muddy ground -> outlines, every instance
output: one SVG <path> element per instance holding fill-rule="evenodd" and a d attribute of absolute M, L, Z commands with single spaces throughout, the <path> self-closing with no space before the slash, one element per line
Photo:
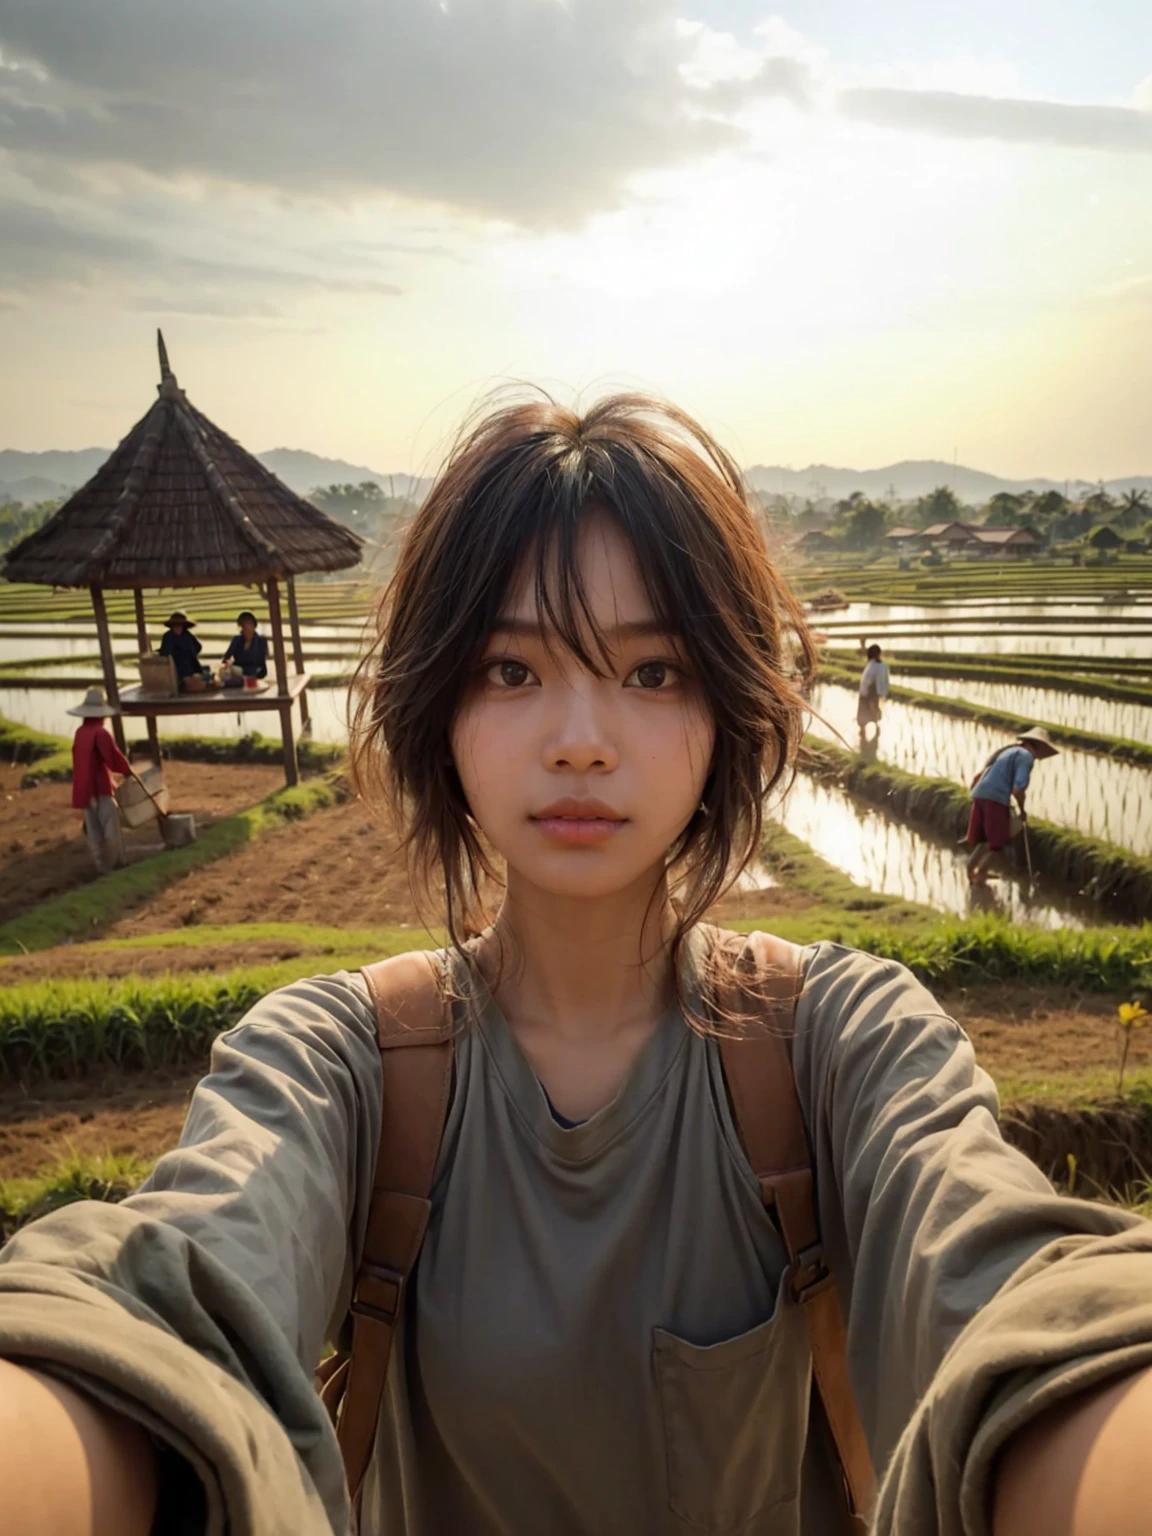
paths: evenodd
<path fill-rule="evenodd" d="M 71 784 L 47 783 L 21 790 L 20 783 L 25 767 L 4 764 L 0 766 L 0 923 L 9 920 L 37 903 L 92 881 L 96 876 L 83 830 L 81 811 L 71 809 Z M 169 761 L 163 770 L 170 789 L 170 809 L 193 812 L 198 826 L 205 828 L 222 818 L 255 803 L 283 784 L 283 770 L 261 765 L 217 765 Z M 145 858 L 163 848 L 156 821 L 123 835 L 129 863 Z"/>
<path fill-rule="evenodd" d="M 50 1083 L 32 1090 L 0 1089 L 0 1179 L 34 1173 L 69 1153 L 130 1152 L 153 1159 L 175 1143 L 200 1069 L 176 1073 L 107 1074 L 81 1082 Z M 1064 990 L 1017 986 L 975 987 L 959 993 L 941 993 L 940 1002 L 966 1027 L 982 1064 L 993 1076 L 1035 1073 L 1040 1063 L 1048 1073 L 1115 1068 L 1117 1048 L 1114 999 L 1098 996 L 1072 997 Z M 1132 1067 L 1152 1065 L 1152 1034 L 1135 1034 L 1130 1059 Z"/>

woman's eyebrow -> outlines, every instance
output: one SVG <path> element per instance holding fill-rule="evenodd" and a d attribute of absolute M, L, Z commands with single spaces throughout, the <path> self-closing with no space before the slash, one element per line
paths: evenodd
<path fill-rule="evenodd" d="M 605 639 L 621 641 L 640 638 L 663 637 L 671 638 L 674 633 L 668 626 L 655 619 L 627 621 L 614 625 L 604 626 L 601 632 Z M 508 616 L 497 618 L 492 629 L 493 636 L 499 634 L 541 639 L 554 632 L 551 627 L 541 626 L 538 620 Z"/>

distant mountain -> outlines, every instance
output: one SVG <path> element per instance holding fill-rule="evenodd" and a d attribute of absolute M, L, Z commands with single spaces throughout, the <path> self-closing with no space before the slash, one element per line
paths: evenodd
<path fill-rule="evenodd" d="M 112 451 L 106 447 L 78 450 L 25 453 L 9 449 L 0 450 L 0 500 L 9 499 L 30 504 L 67 495 L 91 478 Z M 432 481 L 404 473 L 389 475 L 364 466 L 288 448 L 276 448 L 255 456 L 295 491 L 304 494 L 319 486 L 374 481 L 389 494 L 421 500 Z"/>
<path fill-rule="evenodd" d="M 1068 481 L 1040 478 L 1011 480 L 943 461 L 904 461 L 870 471 L 814 464 L 800 470 L 775 466 L 755 465 L 744 472 L 750 487 L 765 494 L 783 494 L 818 500 L 824 497 L 839 500 L 857 489 L 876 499 L 912 500 L 942 485 L 949 485 L 962 501 L 979 504 L 1001 491 L 1018 493 L 1029 489 L 1039 492 L 1054 489 L 1074 495 L 1097 486 L 1097 481 Z M 1152 476 L 1135 476 L 1106 481 L 1106 489 L 1115 494 L 1132 488 L 1152 490 Z"/>
<path fill-rule="evenodd" d="M 1073 496 L 1096 486 L 1097 482 L 1036 479 L 1011 480 L 942 461 L 904 461 L 870 471 L 816 464 L 799 470 L 777 466 L 754 465 L 744 472 L 749 487 L 766 494 L 784 494 L 802 498 L 839 500 L 857 489 L 877 499 L 913 500 L 941 485 L 950 485 L 962 501 L 980 505 L 999 491 L 1069 489 Z M 104 447 L 79 450 L 25 453 L 9 449 L 0 450 L 0 499 L 8 498 L 29 504 L 66 495 L 88 480 L 111 452 Z M 257 454 L 262 463 L 299 494 L 332 484 L 375 482 L 390 495 L 422 500 L 432 481 L 404 473 L 391 475 L 342 460 L 282 447 Z M 1152 490 L 1152 476 L 1133 476 L 1104 482 L 1114 495 L 1132 488 Z"/>

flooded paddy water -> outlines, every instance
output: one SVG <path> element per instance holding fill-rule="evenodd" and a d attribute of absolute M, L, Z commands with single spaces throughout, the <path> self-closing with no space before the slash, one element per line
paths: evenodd
<path fill-rule="evenodd" d="M 1052 655 L 1075 651 L 1089 657 L 1146 658 L 1152 655 L 1152 602 L 1128 598 L 1116 602 L 1066 599 L 1025 601 L 987 600 L 930 605 L 854 603 L 826 615 L 813 615 L 813 624 L 834 644 L 843 645 L 857 639 L 932 652 L 951 652 L 957 657 L 983 655 Z"/>
<path fill-rule="evenodd" d="M 1152 854 L 1152 770 L 1091 753 L 1062 748 L 1056 757 L 1037 763 L 1028 793 L 1028 808 L 1038 817 L 1115 843 L 1139 854 Z M 950 779 L 964 786 L 994 751 L 1014 740 L 1012 733 L 891 700 L 885 702 L 877 752 L 878 760 L 910 773 Z M 855 751 L 860 738 L 856 722 L 857 693 L 853 689 L 826 683 L 813 691 L 814 733 L 833 739 L 829 726 Z"/>
<path fill-rule="evenodd" d="M 862 887 L 924 904 L 960 916 L 995 910 L 1014 921 L 1048 928 L 1079 927 L 1102 920 L 1091 904 L 1042 884 L 1030 892 L 1025 877 L 1017 874 L 974 889 L 967 879 L 963 850 L 934 834 L 899 823 L 835 787 L 798 775 L 773 817 L 827 861 Z"/>
<path fill-rule="evenodd" d="M 1052 688 L 900 674 L 897 662 L 892 671 L 892 683 L 938 696 L 965 700 L 977 706 L 1029 719 L 1152 745 L 1152 706 L 1098 698 L 1088 695 L 1063 691 L 1054 683 Z"/>

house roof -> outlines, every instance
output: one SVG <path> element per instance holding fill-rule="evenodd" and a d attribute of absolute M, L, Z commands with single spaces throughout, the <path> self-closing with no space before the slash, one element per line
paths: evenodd
<path fill-rule="evenodd" d="M 979 542 L 987 544 L 1004 545 L 1015 543 L 1039 544 L 1038 536 L 1032 530 L 1025 528 L 978 528 L 973 530 L 974 536 Z"/>
<path fill-rule="evenodd" d="M 363 542 L 349 530 L 300 497 L 190 404 L 170 369 L 163 339 L 158 331 L 161 380 L 156 401 L 96 473 L 42 527 L 10 549 L 2 573 L 8 580 L 65 586 L 142 587 L 226 582 L 244 584 L 312 571 L 340 570 L 359 563 Z"/>
<path fill-rule="evenodd" d="M 922 530 L 923 536 L 931 538 L 970 536 L 973 530 L 971 526 L 963 522 L 954 520 L 950 522 L 934 524 Z"/>
<path fill-rule="evenodd" d="M 895 527 L 887 532 L 885 537 L 892 540 L 924 536 L 925 530 L 917 528 L 905 527 Z"/>

